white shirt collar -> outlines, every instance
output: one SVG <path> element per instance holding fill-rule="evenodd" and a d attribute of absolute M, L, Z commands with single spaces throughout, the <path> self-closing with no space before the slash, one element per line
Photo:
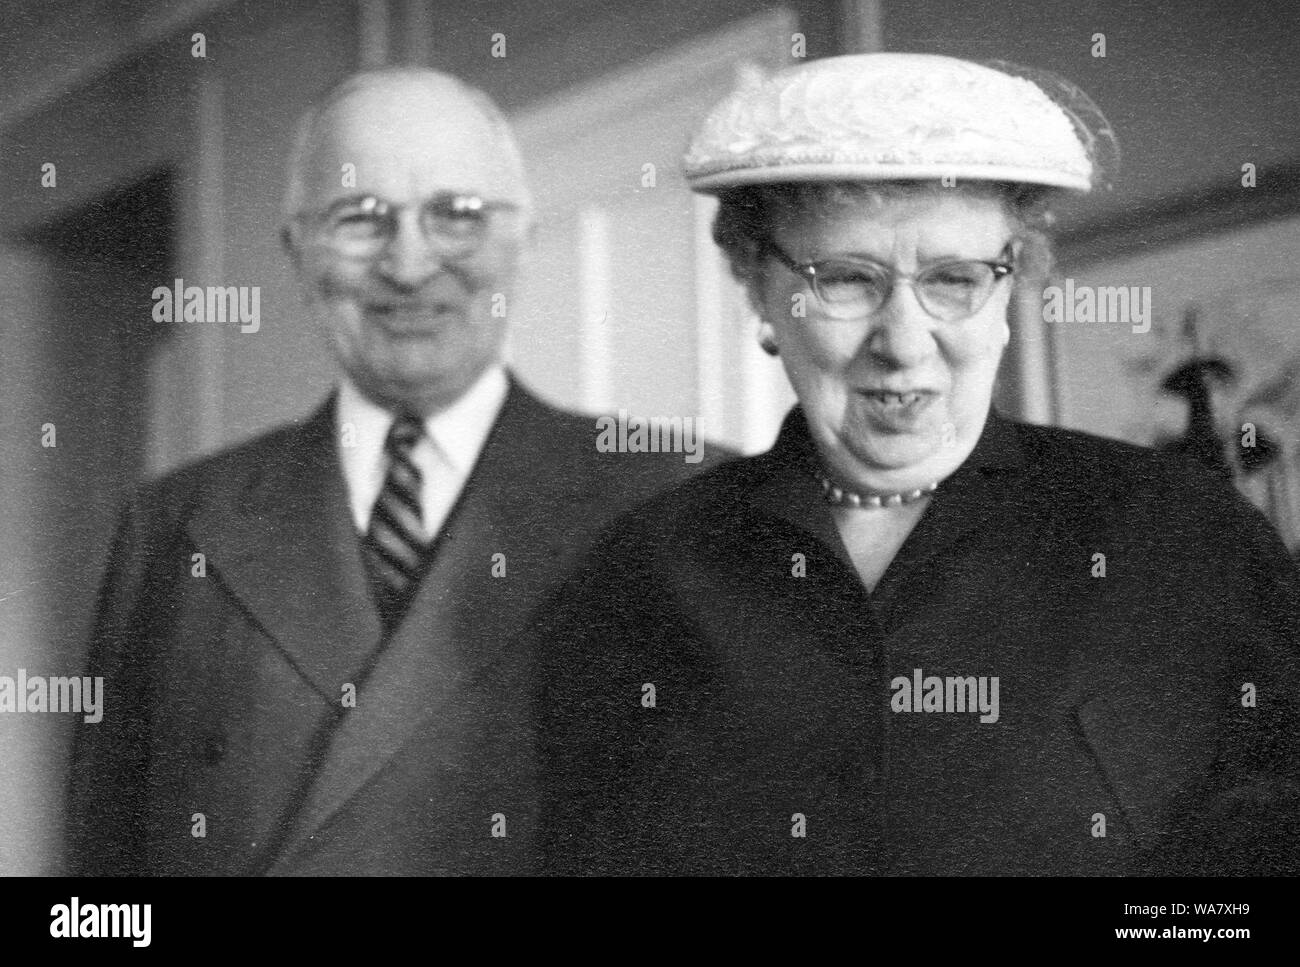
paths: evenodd
<path fill-rule="evenodd" d="M 485 370 L 470 388 L 448 407 L 426 418 L 425 423 L 426 431 L 441 453 L 462 477 L 467 477 L 477 460 L 508 393 L 508 381 L 503 367 L 497 363 Z"/>
<path fill-rule="evenodd" d="M 503 367 L 499 364 L 489 367 L 454 403 L 425 419 L 426 436 L 411 455 L 424 474 L 426 493 L 421 499 L 427 532 L 435 533 L 477 461 L 507 395 L 509 384 Z M 350 508 L 359 532 L 367 530 L 370 513 L 380 492 L 388 469 L 382 447 L 396 416 L 361 393 L 349 378 L 340 381 L 335 417 L 341 467 L 347 486 Z"/>

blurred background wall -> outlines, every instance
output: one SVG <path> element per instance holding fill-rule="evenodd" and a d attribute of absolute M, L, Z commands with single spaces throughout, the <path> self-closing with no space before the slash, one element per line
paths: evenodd
<path fill-rule="evenodd" d="M 1022 305 L 998 398 L 1010 414 L 1151 442 L 1186 418 L 1181 404 L 1155 419 L 1156 377 L 1179 361 L 1187 290 L 1257 292 L 1296 273 L 1297 50 L 1300 16 L 1288 2 L 1186 3 L 900 0 L 461 2 L 457 0 L 47 0 L 6 3 L 0 19 L 0 173 L 7 203 L 0 225 L 0 417 L 4 492 L 0 529 L 0 674 L 75 674 L 117 506 L 135 482 L 313 409 L 334 378 L 325 348 L 302 310 L 277 240 L 285 158 L 295 117 L 312 98 L 358 66 L 417 62 L 454 72 L 491 93 L 515 120 L 538 197 L 541 228 L 512 317 L 511 363 L 546 398 L 577 409 L 702 417 L 706 434 L 751 453 L 767 447 L 791 398 L 778 364 L 756 349 L 753 322 L 707 237 L 711 205 L 687 193 L 676 165 L 694 119 L 739 80 L 803 58 L 879 48 L 1003 60 L 1056 70 L 1088 92 L 1111 119 L 1125 156 L 1113 188 L 1060 212 L 1061 271 L 1100 281 L 1157 279 L 1162 324 L 1143 342 L 1125 327 L 1067 328 L 1042 323 L 1038 304 Z M 39 872 L 55 862 L 68 716 L 0 715 L 0 873 Z M 261 329 L 243 334 L 235 324 L 153 322 L 149 293 L 179 276 L 188 284 L 261 287 Z M 1264 322 L 1247 305 L 1201 314 L 1208 333 L 1237 311 L 1268 331 L 1266 356 L 1286 358 L 1287 296 Z M 1279 445 L 1295 448 L 1283 401 L 1272 419 Z M 1259 184 L 1243 191 L 1242 164 L 1255 165 Z"/>

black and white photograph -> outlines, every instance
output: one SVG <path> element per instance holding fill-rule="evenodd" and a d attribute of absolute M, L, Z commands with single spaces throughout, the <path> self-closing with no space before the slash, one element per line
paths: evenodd
<path fill-rule="evenodd" d="M 0 887 L 42 898 L 4 930 L 82 949 L 202 949 L 159 904 L 194 897 L 280 897 L 257 883 L 295 876 L 327 916 L 344 915 L 330 880 L 374 877 L 379 893 L 422 895 L 431 877 L 511 879 L 559 893 L 613 880 L 709 880 L 701 899 L 753 879 L 854 880 L 854 896 L 959 888 L 985 903 L 1057 896 L 1055 950 L 1087 933 L 1109 948 L 1201 945 L 1238 957 L 1268 934 L 1244 893 L 1300 872 L 1300 6 L 1280 0 L 989 0 L 9 0 L 0 11 L 0 437 Z"/>

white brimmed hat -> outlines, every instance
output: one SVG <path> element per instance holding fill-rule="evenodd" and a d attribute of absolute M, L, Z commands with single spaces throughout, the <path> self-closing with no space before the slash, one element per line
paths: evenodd
<path fill-rule="evenodd" d="M 683 163 L 688 184 L 696 191 L 714 193 L 740 185 L 817 181 L 937 180 L 947 178 L 1031 184 L 1090 191 L 1097 173 L 1076 121 L 1034 81 L 979 64 L 937 55 L 877 53 L 818 59 L 781 72 L 767 80 L 734 93 L 715 106 L 695 133 Z"/>

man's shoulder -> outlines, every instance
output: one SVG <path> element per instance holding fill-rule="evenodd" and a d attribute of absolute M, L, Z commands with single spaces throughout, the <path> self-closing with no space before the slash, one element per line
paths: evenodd
<path fill-rule="evenodd" d="M 179 467 L 147 482 L 138 489 L 136 501 L 146 507 L 165 508 L 216 502 L 239 502 L 247 492 L 250 486 L 270 468 L 285 460 L 301 460 L 304 447 L 314 436 L 323 436 L 319 443 L 323 446 L 329 439 L 320 433 L 320 421 L 325 418 L 320 410 L 258 433 L 252 437 L 226 446 L 218 451 L 190 460 Z"/>
<path fill-rule="evenodd" d="M 683 419 L 641 419 L 620 415 L 580 413 L 546 402 L 518 384 L 511 390 L 517 398 L 508 401 L 499 419 L 503 421 L 517 421 L 528 437 L 528 466 L 534 476 L 548 471 L 565 480 L 583 480 L 590 489 L 634 499 L 646 499 L 736 457 L 735 453 L 698 435 L 694 422 Z"/>

